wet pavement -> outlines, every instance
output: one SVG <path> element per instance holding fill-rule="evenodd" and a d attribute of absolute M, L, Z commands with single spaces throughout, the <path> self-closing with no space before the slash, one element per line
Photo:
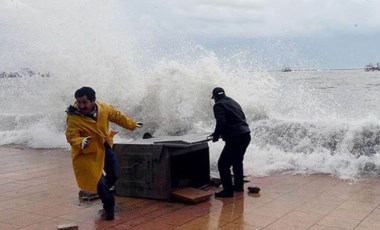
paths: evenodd
<path fill-rule="evenodd" d="M 350 181 L 345 181 L 325 175 L 313 175 L 309 176 L 295 175 L 278 175 L 256 178 L 249 178 L 250 182 L 245 184 L 245 189 L 249 186 L 259 186 L 262 190 L 258 195 L 245 192 L 236 193 L 234 198 L 227 198 L 217 199 L 211 196 L 210 200 L 193 205 L 176 202 L 171 202 L 136 198 L 116 197 L 117 203 L 115 221 L 105 221 L 100 219 L 98 212 L 101 208 L 100 200 L 91 202 L 80 202 L 78 198 L 78 189 L 75 180 L 68 150 L 46 149 L 31 149 L 16 147 L 4 147 L 0 148 L 2 163 L 0 167 L 0 230 L 15 229 L 56 229 L 59 224 L 77 224 L 80 229 L 180 229 L 184 230 L 199 229 L 265 229 L 269 230 L 304 229 L 318 230 L 325 229 L 380 229 L 380 178 L 369 179 L 354 183 Z"/>

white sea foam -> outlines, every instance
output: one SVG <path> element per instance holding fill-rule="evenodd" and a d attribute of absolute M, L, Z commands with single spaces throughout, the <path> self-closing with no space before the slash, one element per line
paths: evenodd
<path fill-rule="evenodd" d="M 115 2 L 93 1 L 89 4 L 72 0 L 66 1 L 3 1 L 0 10 L 0 20 L 4 25 L 0 29 L 0 68 L 0 72 L 16 73 L 20 76 L 0 78 L 0 145 L 19 144 L 37 148 L 69 148 L 64 136 L 66 115 L 64 111 L 74 100 L 74 90 L 85 85 L 96 89 L 98 99 L 111 103 L 131 117 L 144 123 L 144 128 L 131 133 L 116 126 L 111 126 L 120 132 L 116 138 L 116 142 L 127 142 L 135 138 L 140 138 L 145 131 L 157 136 L 212 132 L 214 125 L 212 110 L 211 89 L 216 86 L 224 87 L 228 95 L 237 100 L 243 107 L 252 131 L 252 140 L 245 157 L 245 169 L 247 174 L 264 175 L 280 171 L 288 171 L 300 173 L 324 173 L 353 180 L 364 174 L 378 174 L 380 170 L 379 74 L 360 71 L 318 71 L 282 73 L 264 71 L 259 56 L 241 51 L 234 51 L 232 56 L 222 56 L 182 38 L 174 39 L 170 50 L 160 46 L 160 41 L 153 38 L 142 38 L 137 31 L 129 29 L 130 22 Z M 210 153 L 212 173 L 217 175 L 217 159 L 223 147 L 222 141 L 210 144 Z"/>

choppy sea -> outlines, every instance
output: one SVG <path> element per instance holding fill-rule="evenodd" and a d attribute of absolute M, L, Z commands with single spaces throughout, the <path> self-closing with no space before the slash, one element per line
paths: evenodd
<path fill-rule="evenodd" d="M 246 174 L 259 176 L 284 171 L 303 174 L 318 173 L 328 174 L 345 179 L 356 179 L 366 176 L 380 176 L 380 72 L 366 72 L 362 70 L 332 70 L 283 72 L 277 71 L 229 71 L 218 68 L 212 76 L 208 76 L 209 66 L 198 66 L 198 70 L 203 74 L 194 74 L 192 68 L 172 62 L 163 64 L 145 77 L 136 89 L 129 89 L 137 86 L 110 79 L 112 86 L 105 86 L 95 80 L 88 83 L 97 91 L 97 98 L 113 104 L 129 116 L 144 123 L 144 128 L 134 132 L 126 131 L 116 126 L 111 126 L 120 132 L 115 141 L 126 142 L 142 137 L 143 133 L 150 132 L 155 136 L 180 135 L 199 133 L 212 133 L 214 125 L 212 110 L 213 102 L 210 98 L 212 87 L 223 86 L 227 94 L 237 100 L 245 110 L 252 133 L 252 141 L 247 151 L 244 162 Z M 0 80 L 0 145 L 23 145 L 34 148 L 70 148 L 65 140 L 65 108 L 74 101 L 73 92 L 82 85 L 69 83 L 51 73 L 38 73 L 26 68 L 15 72 L 4 72 Z M 216 161 L 223 146 L 222 142 L 210 143 L 212 169 L 216 174 Z"/>
<path fill-rule="evenodd" d="M 122 7 L 119 1 L 92 1 L 90 5 L 75 0 L 59 1 L 9 1 L 1 2 L 0 16 L 0 145 L 21 145 L 33 148 L 69 148 L 64 135 L 66 119 L 65 108 L 74 102 L 74 91 L 83 86 L 91 86 L 96 90 L 98 99 L 114 105 L 129 116 L 144 123 L 145 128 L 132 132 L 113 126 L 120 133 L 116 137 L 116 142 L 126 142 L 142 137 L 143 133 L 150 132 L 155 136 L 182 135 L 198 133 L 212 133 L 214 126 L 211 95 L 212 89 L 217 86 L 224 87 L 227 94 L 239 102 L 245 111 L 252 133 L 252 141 L 245 156 L 245 173 L 257 176 L 287 171 L 301 174 L 322 173 L 345 179 L 356 179 L 365 176 L 380 176 L 380 71 L 366 72 L 362 69 L 350 70 L 325 70 L 284 72 L 278 71 L 267 71 L 272 67 L 258 54 L 231 49 L 223 55 L 203 47 L 185 36 L 178 34 L 166 36 L 164 28 L 158 27 L 155 37 L 142 27 L 148 24 L 147 18 L 134 18 L 128 7 Z M 306 69 L 321 69 L 299 57 L 296 46 L 279 48 L 280 57 L 288 57 L 287 50 L 292 54 L 282 62 L 291 61 L 290 66 L 302 66 Z M 215 165 L 223 145 L 222 141 L 210 144 L 210 154 L 213 173 L 217 173 Z"/>

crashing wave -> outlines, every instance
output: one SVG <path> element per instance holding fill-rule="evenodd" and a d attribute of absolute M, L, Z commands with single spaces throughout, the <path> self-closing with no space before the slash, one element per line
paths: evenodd
<path fill-rule="evenodd" d="M 348 152 L 357 158 L 361 156 L 372 156 L 377 153 L 380 153 L 380 125 L 375 123 L 368 123 L 362 124 L 357 127 L 351 124 L 342 123 L 338 125 L 310 123 L 311 122 L 296 122 L 276 120 L 262 120 L 253 125 L 253 135 L 259 146 L 274 146 L 284 152 L 291 152 L 295 153 L 302 152 L 306 154 L 321 151 L 328 151 L 333 155 L 339 152 Z"/>

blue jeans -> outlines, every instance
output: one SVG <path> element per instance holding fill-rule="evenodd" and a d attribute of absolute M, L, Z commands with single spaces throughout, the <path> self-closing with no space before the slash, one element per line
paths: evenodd
<path fill-rule="evenodd" d="M 108 213 L 113 214 L 114 212 L 115 203 L 115 199 L 113 193 L 108 189 L 114 185 L 119 176 L 118 166 L 116 160 L 115 154 L 113 150 L 107 145 L 109 144 L 104 144 L 105 148 L 105 157 L 104 170 L 106 174 L 106 176 L 102 175 L 97 185 L 98 194 L 103 204 L 103 208 L 107 214 Z"/>

